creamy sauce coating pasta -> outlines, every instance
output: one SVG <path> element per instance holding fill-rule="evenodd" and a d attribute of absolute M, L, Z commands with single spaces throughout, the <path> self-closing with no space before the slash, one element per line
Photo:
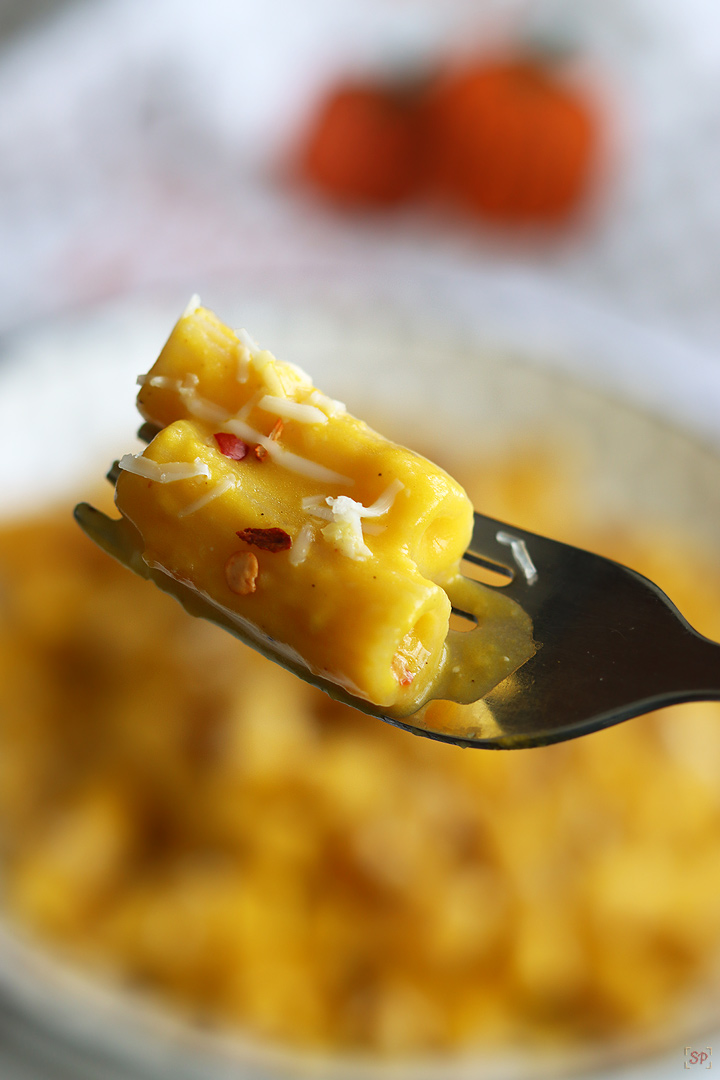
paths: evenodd
<path fill-rule="evenodd" d="M 510 676 L 535 652 L 531 621 L 516 601 L 460 576 L 460 562 L 472 534 L 472 505 L 459 484 L 432 462 L 382 437 L 318 390 L 297 366 L 281 362 L 223 324 L 207 308 L 191 306 L 177 324 L 151 371 L 139 379 L 138 407 L 146 420 L 160 429 L 144 453 L 122 458 L 115 503 L 134 530 L 120 526 L 114 531 L 126 561 L 182 600 L 189 586 L 208 601 L 207 613 L 271 656 L 341 689 L 397 719 L 411 716 L 431 699 L 444 698 L 465 704 L 479 699 Z M 453 605 L 473 615 L 479 625 L 465 635 L 449 629 Z M 167 575 L 182 587 L 169 585 L 157 572 Z M 136 547 L 144 566 L 131 559 Z"/>

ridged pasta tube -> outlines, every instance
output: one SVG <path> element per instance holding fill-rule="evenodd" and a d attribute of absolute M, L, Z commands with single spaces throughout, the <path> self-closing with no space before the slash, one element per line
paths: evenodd
<path fill-rule="evenodd" d="M 462 488 L 439 467 L 384 438 L 313 387 L 309 377 L 293 365 L 283 364 L 222 324 L 207 309 L 191 306 L 176 326 L 150 373 L 142 378 L 138 404 L 144 418 L 162 428 L 141 456 L 123 458 L 116 494 L 117 507 L 141 534 L 146 563 L 199 590 L 216 606 L 229 611 L 304 660 L 310 670 L 400 717 L 414 712 L 430 694 L 443 663 L 451 605 L 444 587 L 457 577 L 459 561 L 472 535 L 472 507 Z"/>

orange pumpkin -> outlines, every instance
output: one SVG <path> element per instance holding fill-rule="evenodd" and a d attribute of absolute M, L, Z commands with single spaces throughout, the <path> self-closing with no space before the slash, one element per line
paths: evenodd
<path fill-rule="evenodd" d="M 576 209 L 589 191 L 598 147 L 598 121 L 594 110 L 577 89 L 562 82 L 551 66 L 532 59 L 512 58 L 478 63 L 440 79 L 429 92 L 424 107 L 425 154 L 435 187 L 488 219 L 506 223 L 526 223 L 559 220 Z"/>
<path fill-rule="evenodd" d="M 419 149 L 417 133 L 417 110 L 411 98 L 380 85 L 360 83 L 341 85 L 331 92 L 320 109 L 308 137 L 303 162 L 305 176 L 326 194 L 341 202 L 381 206 L 398 203 L 412 194 L 417 186 L 417 166 Z"/>

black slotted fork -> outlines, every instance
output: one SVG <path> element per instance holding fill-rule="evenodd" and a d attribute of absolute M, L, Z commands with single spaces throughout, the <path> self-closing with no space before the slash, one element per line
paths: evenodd
<path fill-rule="evenodd" d="M 720 699 L 720 645 L 696 632 L 660 588 L 640 574 L 617 562 L 477 514 L 467 560 L 504 573 L 512 579 L 501 587 L 531 615 L 538 651 L 512 677 L 486 695 L 476 737 L 462 741 L 438 735 L 444 741 L 461 741 L 463 745 L 508 748 L 536 746 L 577 737 L 668 705 L 694 700 Z"/>

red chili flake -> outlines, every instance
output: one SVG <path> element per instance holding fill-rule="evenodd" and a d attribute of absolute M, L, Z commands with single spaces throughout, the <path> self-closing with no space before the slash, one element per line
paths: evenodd
<path fill-rule="evenodd" d="M 220 451 L 223 455 L 233 460 L 242 460 L 247 454 L 249 450 L 248 444 L 234 434 L 225 432 L 218 432 L 213 435 Z"/>
<path fill-rule="evenodd" d="M 283 420 L 279 418 L 274 425 L 269 435 L 269 438 L 274 441 L 277 441 L 280 437 L 282 433 L 284 426 Z"/>
<path fill-rule="evenodd" d="M 279 528 L 247 528 L 236 533 L 239 538 L 247 543 L 272 552 L 286 550 L 291 547 L 292 541 L 288 533 Z"/>
<path fill-rule="evenodd" d="M 268 455 L 268 450 L 263 446 L 258 444 L 253 447 L 252 451 L 254 455 L 258 461 L 263 461 Z"/>

